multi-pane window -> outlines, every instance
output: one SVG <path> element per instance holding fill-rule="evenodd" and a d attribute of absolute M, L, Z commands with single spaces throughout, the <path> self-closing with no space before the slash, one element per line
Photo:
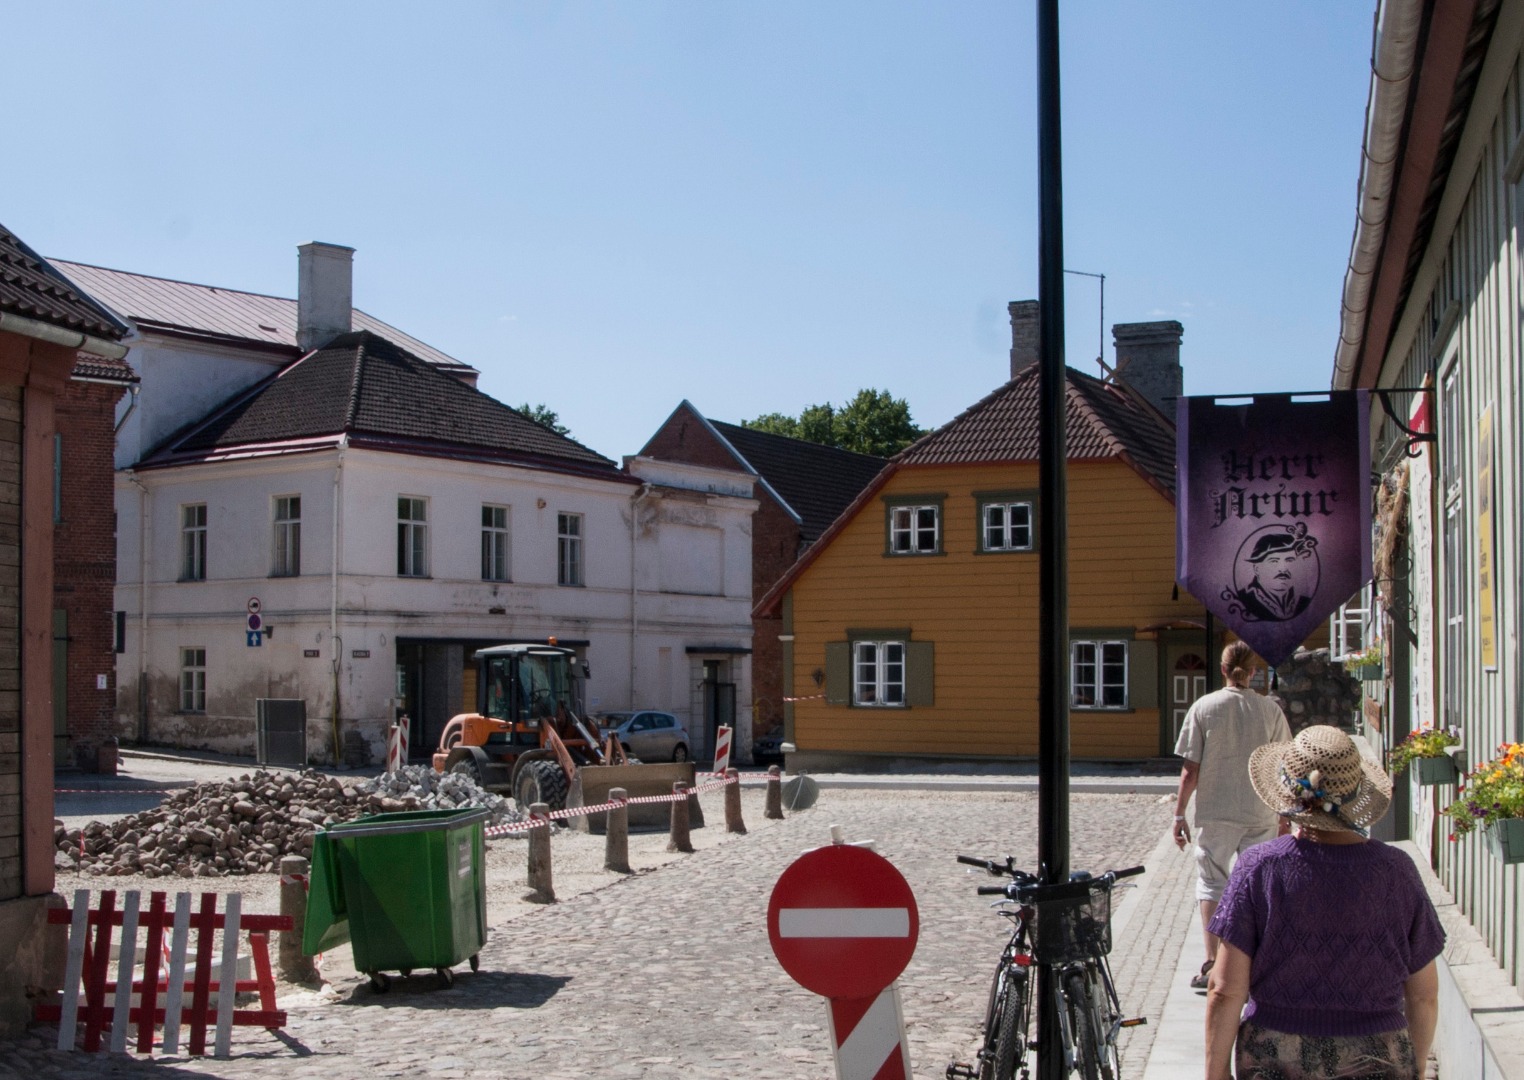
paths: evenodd
<path fill-rule="evenodd" d="M 1455 712 L 1461 702 L 1467 700 L 1464 657 L 1467 644 L 1466 620 L 1472 579 L 1471 552 L 1464 493 L 1464 455 L 1467 447 L 1460 367 L 1453 361 L 1441 381 L 1439 428 L 1440 447 L 1439 462 L 1441 496 L 1443 500 L 1442 578 L 1441 607 L 1444 623 L 1440 671 L 1440 685 L 1444 724 L 1460 726 L 1465 721 Z"/>
<path fill-rule="evenodd" d="M 897 505 L 889 507 L 889 550 L 891 554 L 932 554 L 939 551 L 940 506 L 934 505 Z"/>
<path fill-rule="evenodd" d="M 1330 620 L 1330 660 L 1338 661 L 1362 652 L 1375 642 L 1379 636 L 1380 618 L 1380 598 L 1368 583 L 1363 589 L 1333 613 Z"/>
<path fill-rule="evenodd" d="M 300 574 L 301 537 L 301 496 L 281 496 L 274 499 L 273 576 L 296 576 Z"/>
<path fill-rule="evenodd" d="M 983 549 L 987 551 L 1030 551 L 1033 547 L 1033 524 L 1032 505 L 1029 501 L 1015 502 L 989 502 L 982 505 L 982 533 Z"/>
<path fill-rule="evenodd" d="M 1085 709 L 1126 709 L 1128 701 L 1128 668 L 1127 645 L 1126 641 L 1073 641 L 1071 645 L 1071 707 Z"/>
<path fill-rule="evenodd" d="M 182 505 L 182 555 L 181 580 L 192 581 L 205 580 L 207 575 L 207 504 Z"/>
<path fill-rule="evenodd" d="M 488 581 L 509 581 L 509 557 L 508 506 L 482 505 L 481 510 L 481 578 Z"/>
<path fill-rule="evenodd" d="M 583 585 L 583 516 L 579 514 L 558 513 L 557 553 L 557 580 L 560 585 Z"/>
<path fill-rule="evenodd" d="M 181 655 L 180 676 L 180 712 L 204 712 L 206 707 L 206 656 L 204 647 L 183 647 L 180 651 Z"/>
<path fill-rule="evenodd" d="M 906 705 L 905 685 L 906 681 L 905 643 L 901 641 L 855 641 L 853 645 L 853 704 L 863 706 L 902 707 Z"/>
<path fill-rule="evenodd" d="M 412 577 L 427 577 L 427 499 L 399 496 L 397 502 L 397 576 Z"/>

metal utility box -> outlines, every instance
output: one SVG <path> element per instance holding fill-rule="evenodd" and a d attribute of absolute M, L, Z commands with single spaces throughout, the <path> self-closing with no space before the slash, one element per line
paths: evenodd
<path fill-rule="evenodd" d="M 256 699 L 256 764 L 295 767 L 302 767 L 307 764 L 306 739 L 306 703 L 304 699 Z"/>

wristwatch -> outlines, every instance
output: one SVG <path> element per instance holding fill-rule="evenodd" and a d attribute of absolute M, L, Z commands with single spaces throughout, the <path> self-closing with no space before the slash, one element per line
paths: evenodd
<path fill-rule="evenodd" d="M 1182 822 L 1187 820 L 1185 815 L 1174 815 L 1174 820 L 1177 822 Z"/>

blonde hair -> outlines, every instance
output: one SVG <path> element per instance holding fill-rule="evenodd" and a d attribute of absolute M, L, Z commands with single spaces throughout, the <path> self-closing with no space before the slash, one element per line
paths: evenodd
<path fill-rule="evenodd" d="M 1221 666 L 1228 681 L 1231 685 L 1241 688 L 1247 688 L 1253 677 L 1255 656 L 1251 648 L 1244 641 L 1234 641 L 1224 648 L 1221 655 Z"/>

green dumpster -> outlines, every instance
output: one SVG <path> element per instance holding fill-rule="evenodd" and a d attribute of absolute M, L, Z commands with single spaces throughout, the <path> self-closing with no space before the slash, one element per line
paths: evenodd
<path fill-rule="evenodd" d="M 390 983 L 384 972 L 436 969 L 447 985 L 453 982 L 452 966 L 468 958 L 474 971 L 486 933 L 484 850 L 484 824 L 490 816 L 485 808 L 380 814 L 333 826 L 314 835 L 307 911 L 303 934 L 303 951 L 310 956 L 350 941 L 356 969 L 369 975 L 374 988 L 383 992 Z"/>

